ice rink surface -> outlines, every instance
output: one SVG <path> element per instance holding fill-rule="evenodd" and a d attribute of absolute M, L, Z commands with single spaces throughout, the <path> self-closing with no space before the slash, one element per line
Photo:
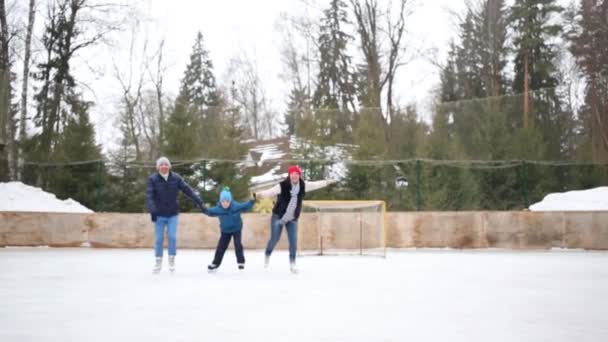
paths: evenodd
<path fill-rule="evenodd" d="M 287 253 L 280 251 L 273 254 L 269 269 L 263 269 L 263 252 L 246 250 L 247 265 L 244 271 L 238 271 L 233 251 L 229 250 L 218 273 L 208 274 L 204 268 L 211 261 L 213 250 L 178 250 L 176 274 L 169 274 L 165 262 L 161 274 L 152 275 L 153 253 L 151 249 L 128 250 L 110 249 L 0 248 L 0 341 L 265 341 L 349 341 L 608 341 L 608 252 L 579 251 L 427 250 L 389 251 L 387 258 L 346 256 L 334 257 L 303 257 L 298 259 L 299 275 L 289 273 Z"/>

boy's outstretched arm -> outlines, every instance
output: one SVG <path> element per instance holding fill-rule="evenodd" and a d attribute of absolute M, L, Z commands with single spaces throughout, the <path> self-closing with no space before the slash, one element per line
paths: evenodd
<path fill-rule="evenodd" d="M 221 208 L 218 206 L 211 207 L 207 208 L 204 204 L 201 207 L 201 212 L 206 215 L 212 217 L 216 217 L 221 216 L 226 214 L 226 211 Z"/>
<path fill-rule="evenodd" d="M 238 212 L 248 211 L 252 209 L 255 203 L 255 200 L 248 200 L 250 201 L 242 202 L 234 202 L 235 210 L 240 211 Z"/>

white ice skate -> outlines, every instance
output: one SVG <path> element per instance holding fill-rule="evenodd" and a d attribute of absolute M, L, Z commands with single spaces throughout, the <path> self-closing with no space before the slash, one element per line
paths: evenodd
<path fill-rule="evenodd" d="M 162 265 L 162 258 L 158 257 L 155 260 L 155 264 L 153 269 L 153 273 L 156 274 L 157 274 L 161 271 Z"/>
<path fill-rule="evenodd" d="M 270 257 L 269 255 L 265 255 L 264 267 L 266 270 L 269 266 L 269 261 Z"/>
<path fill-rule="evenodd" d="M 175 270 L 175 256 L 169 256 L 169 269 L 171 273 L 172 271 L 172 274 Z"/>

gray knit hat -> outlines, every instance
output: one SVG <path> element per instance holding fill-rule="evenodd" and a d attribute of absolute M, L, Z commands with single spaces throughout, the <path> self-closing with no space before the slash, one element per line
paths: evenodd
<path fill-rule="evenodd" d="M 158 158 L 156 162 L 156 166 L 157 170 L 159 168 L 161 164 L 168 164 L 169 167 L 171 167 L 171 163 L 168 158 L 163 156 L 163 157 Z"/>

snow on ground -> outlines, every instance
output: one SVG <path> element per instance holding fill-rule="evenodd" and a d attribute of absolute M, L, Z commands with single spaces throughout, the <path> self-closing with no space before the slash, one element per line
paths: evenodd
<path fill-rule="evenodd" d="M 211 250 L 179 250 L 176 273 L 151 274 L 153 258 L 151 249 L 125 250 L 28 248 L 0 248 L 0 341 L 290 341 L 568 341 L 608 341 L 608 253 L 579 251 L 423 250 L 392 251 L 386 259 L 371 257 L 307 257 L 298 259 L 301 274 L 293 275 L 288 272 L 287 254 L 281 250 L 273 255 L 269 269 L 264 270 L 262 251 L 246 251 L 247 270 L 237 270 L 233 252 L 229 250 L 218 274 L 207 274 L 202 268 L 212 260 Z"/>
<path fill-rule="evenodd" d="M 262 166 L 265 161 L 273 160 L 283 158 L 287 153 L 281 152 L 276 144 L 267 144 L 265 145 L 260 145 L 253 148 L 249 151 L 259 152 L 261 155 L 259 159 L 258 166 Z"/>
<path fill-rule="evenodd" d="M 592 189 L 572 191 L 561 193 L 553 193 L 548 195 L 541 201 L 528 207 L 532 211 L 608 211 L 608 187 L 605 186 Z"/>
<path fill-rule="evenodd" d="M 0 202 L 0 211 L 17 211 L 40 212 L 63 212 L 86 213 L 92 213 L 93 211 L 87 208 L 73 199 L 60 200 L 54 194 L 43 191 L 42 189 L 26 185 L 20 182 L 9 182 L 7 183 L 0 183 L 0 194 L 2 194 L 2 199 Z"/>

